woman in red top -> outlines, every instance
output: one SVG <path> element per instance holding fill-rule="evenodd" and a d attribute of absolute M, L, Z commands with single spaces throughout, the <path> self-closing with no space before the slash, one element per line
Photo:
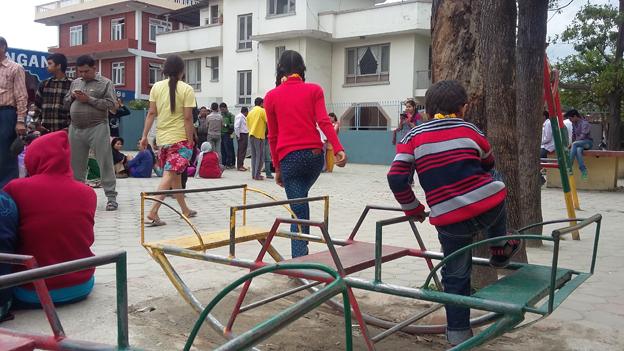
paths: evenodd
<path fill-rule="evenodd" d="M 316 126 L 320 128 L 332 145 L 336 158 L 336 165 L 343 168 L 347 161 L 345 152 L 328 117 L 322 88 L 318 85 L 305 82 L 305 66 L 301 56 L 297 51 L 287 50 L 281 55 L 277 69 L 276 88 L 268 92 L 264 101 L 268 125 L 268 138 L 276 172 L 276 183 L 284 188 L 288 199 L 307 197 L 310 189 L 320 174 L 324 163 L 321 138 Z M 293 258 L 308 254 L 307 240 L 293 240 L 291 250 Z M 309 219 L 309 207 L 308 203 L 290 205 L 293 211 L 299 219 Z M 309 226 L 302 226 L 302 233 L 309 233 Z M 291 225 L 291 232 L 298 232 L 297 225 Z"/>

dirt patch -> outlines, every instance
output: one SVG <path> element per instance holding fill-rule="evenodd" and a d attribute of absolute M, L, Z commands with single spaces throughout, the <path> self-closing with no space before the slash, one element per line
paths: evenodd
<path fill-rule="evenodd" d="M 198 315 L 179 296 L 175 295 L 148 300 L 130 307 L 131 338 L 134 346 L 152 350 L 178 350 L 182 349 Z M 576 324 L 547 319 L 533 326 L 501 337 L 478 349 L 491 351 L 520 350 L 621 350 L 621 339 L 617 336 Z M 325 305 L 312 311 L 257 346 L 261 350 L 279 351 L 296 350 L 344 350 L 344 321 L 341 314 Z M 365 292 L 357 292 L 358 300 L 364 312 L 389 320 L 400 321 L 430 306 L 428 303 Z M 415 336 L 397 332 L 376 345 L 377 350 L 446 350 L 449 346 L 442 335 L 427 335 Z M 300 293 L 247 312 L 239 316 L 233 331 L 240 333 L 269 318 L 306 294 Z M 205 324 L 194 343 L 195 350 L 210 350 L 224 343 L 224 338 Z M 264 287 L 248 292 L 246 303 L 252 302 L 288 288 L 286 281 L 278 281 L 270 288 Z M 224 299 L 216 308 L 215 315 L 223 324 L 227 321 L 238 295 L 236 291 Z M 215 289 L 196 291 L 196 296 L 205 304 L 217 294 Z M 355 350 L 367 350 L 356 324 L 353 328 Z M 423 320 L 425 324 L 439 323 L 443 318 L 443 309 Z M 382 330 L 370 327 L 371 334 L 377 334 Z"/>

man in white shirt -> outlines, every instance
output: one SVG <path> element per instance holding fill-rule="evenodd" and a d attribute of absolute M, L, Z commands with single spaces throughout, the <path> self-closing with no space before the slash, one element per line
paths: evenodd
<path fill-rule="evenodd" d="M 544 111 L 543 116 L 544 114 L 544 121 L 542 131 L 542 138 L 541 143 L 540 158 L 547 158 L 548 153 L 551 153 L 555 151 L 555 145 L 552 130 L 550 119 L 547 111 Z"/>
<path fill-rule="evenodd" d="M 242 107 L 240 113 L 235 117 L 234 130 L 238 141 L 237 164 L 237 169 L 240 171 L 247 171 L 248 169 L 244 167 L 244 161 L 246 156 L 248 144 L 248 131 L 246 117 L 248 113 L 248 107 Z"/>
<path fill-rule="evenodd" d="M 571 120 L 567 117 L 564 120 L 564 124 L 566 128 L 567 132 L 568 140 L 568 144 L 566 145 L 570 146 L 572 145 L 573 131 L 573 124 Z"/>

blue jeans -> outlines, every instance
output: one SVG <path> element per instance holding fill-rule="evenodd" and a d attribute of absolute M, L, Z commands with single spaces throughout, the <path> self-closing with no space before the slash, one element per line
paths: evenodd
<path fill-rule="evenodd" d="M 440 243 L 445 257 L 473 242 L 473 237 L 480 231 L 485 230 L 488 238 L 503 236 L 507 234 L 505 201 L 501 204 L 478 216 L 468 220 L 444 226 L 436 226 Z M 442 269 L 442 283 L 446 293 L 468 296 L 471 295 L 471 283 L 472 253 L 470 249 L 448 262 Z M 470 329 L 470 309 L 453 305 L 446 305 L 447 330 L 454 331 L 466 330 Z"/>
<path fill-rule="evenodd" d="M 584 172 L 586 169 L 583 158 L 583 150 L 587 150 L 593 147 L 593 140 L 580 140 L 572 143 L 570 151 L 570 161 L 571 167 L 574 163 L 574 160 L 577 159 L 578 161 L 579 169 Z"/>
<path fill-rule="evenodd" d="M 0 109 L 0 189 L 4 187 L 9 181 L 19 176 L 18 161 L 16 155 L 12 155 L 9 149 L 16 137 L 16 133 L 15 131 L 17 115 L 15 109 L 9 109 Z"/>
<path fill-rule="evenodd" d="M 281 173 L 286 193 L 288 199 L 301 198 L 308 197 L 308 192 L 319 176 L 321 172 L 323 164 L 323 152 L 313 152 L 312 149 L 305 149 L 291 152 L 283 158 L 280 162 Z M 304 240 L 292 240 L 291 247 L 292 258 L 308 255 L 308 242 Z M 299 219 L 310 219 L 309 203 L 291 204 L 291 209 Z M 309 226 L 302 226 L 302 233 L 309 234 Z M 291 232 L 298 232 L 298 225 L 291 225 Z"/>
<path fill-rule="evenodd" d="M 265 173 L 267 177 L 271 177 L 272 175 L 271 167 L 272 163 L 272 158 L 270 151 L 270 146 L 267 138 L 264 143 L 264 155 Z"/>
<path fill-rule="evenodd" d="M 221 133 L 221 153 L 222 157 L 221 162 L 224 166 L 229 166 L 233 167 L 235 163 L 235 157 L 233 141 L 231 137 L 231 133 Z"/>

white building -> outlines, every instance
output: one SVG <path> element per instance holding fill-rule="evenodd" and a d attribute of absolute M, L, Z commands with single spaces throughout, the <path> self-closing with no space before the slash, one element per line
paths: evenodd
<path fill-rule="evenodd" d="M 195 88 L 199 106 L 208 105 L 214 101 L 224 101 L 231 106 L 252 106 L 255 96 L 261 96 L 274 87 L 276 62 L 285 49 L 295 50 L 302 54 L 307 67 L 306 80 L 320 84 L 324 89 L 328 111 L 334 111 L 339 117 L 344 127 L 351 126 L 360 129 L 387 129 L 397 123 L 402 101 L 409 97 L 422 98 L 430 80 L 430 30 L 431 0 L 414 0 L 383 4 L 379 1 L 361 0 L 200 0 L 200 5 L 170 14 L 170 18 L 183 21 L 184 16 L 195 16 L 195 27 L 158 34 L 156 52 L 160 56 L 179 53 L 187 62 L 187 81 Z"/>

